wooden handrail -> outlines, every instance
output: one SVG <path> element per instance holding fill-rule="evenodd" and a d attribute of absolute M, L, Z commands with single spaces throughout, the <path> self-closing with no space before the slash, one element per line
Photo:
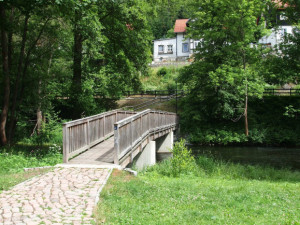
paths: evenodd
<path fill-rule="evenodd" d="M 115 153 L 114 164 L 120 164 L 120 160 L 126 155 L 135 149 L 139 145 L 141 144 L 144 139 L 154 132 L 175 128 L 178 123 L 178 118 L 177 114 L 168 112 L 158 111 L 154 111 L 149 109 L 129 117 L 115 123 L 114 128 L 114 139 L 115 137 L 114 146 Z"/>
<path fill-rule="evenodd" d="M 115 110 L 77 120 L 68 122 L 63 124 L 63 159 L 64 163 L 67 163 L 69 159 L 85 151 L 114 134 L 114 124 L 118 121 L 137 113 L 130 111 Z"/>

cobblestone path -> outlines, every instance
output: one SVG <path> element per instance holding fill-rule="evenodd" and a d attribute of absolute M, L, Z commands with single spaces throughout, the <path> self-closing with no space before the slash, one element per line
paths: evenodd
<path fill-rule="evenodd" d="M 13 224 L 23 225 L 48 224 L 94 224 L 92 216 L 93 211 L 100 192 L 111 172 L 111 169 L 81 168 L 55 168 L 54 170 L 41 176 L 35 177 L 16 186 L 11 189 L 0 194 L 0 225 Z"/>

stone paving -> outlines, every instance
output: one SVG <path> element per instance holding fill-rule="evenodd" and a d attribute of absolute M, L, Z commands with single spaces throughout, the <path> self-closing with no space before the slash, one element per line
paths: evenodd
<path fill-rule="evenodd" d="M 110 174 L 112 169 L 84 168 L 55 168 L 55 169 L 41 176 L 35 177 L 20 184 L 7 191 L 0 193 L 0 225 L 16 224 L 21 225 L 50 224 L 94 224 L 92 214 L 101 190 Z"/>

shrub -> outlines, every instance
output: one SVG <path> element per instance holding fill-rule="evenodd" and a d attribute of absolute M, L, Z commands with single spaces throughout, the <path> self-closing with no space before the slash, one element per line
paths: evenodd
<path fill-rule="evenodd" d="M 149 167 L 144 171 L 142 172 L 145 174 L 150 173 L 148 174 L 152 176 L 161 175 L 171 177 L 178 177 L 182 174 L 193 174 L 198 175 L 200 171 L 197 170 L 196 160 L 192 154 L 192 151 L 187 148 L 185 144 L 187 142 L 183 139 L 181 139 L 180 142 L 176 142 L 174 145 L 173 150 L 172 148 L 173 157 L 162 162 L 156 164 L 156 165 Z"/>
<path fill-rule="evenodd" d="M 178 175 L 183 174 L 195 171 L 196 166 L 194 156 L 193 158 L 192 151 L 187 148 L 185 144 L 186 144 L 186 141 L 183 139 L 181 139 L 180 142 L 175 143 L 175 144 L 172 151 L 173 155 L 173 157 L 171 160 L 171 172 L 173 176 L 180 176 Z"/>
<path fill-rule="evenodd" d="M 163 76 L 167 75 L 168 71 L 167 68 L 163 67 L 157 71 L 157 75 L 159 76 Z"/>
<path fill-rule="evenodd" d="M 62 131 L 62 125 L 57 116 L 57 115 L 45 114 L 47 121 L 42 123 L 42 127 L 39 134 L 35 133 L 29 138 L 23 138 L 22 143 L 32 144 L 43 145 L 49 143 L 57 144 L 61 145 L 63 136 Z"/>

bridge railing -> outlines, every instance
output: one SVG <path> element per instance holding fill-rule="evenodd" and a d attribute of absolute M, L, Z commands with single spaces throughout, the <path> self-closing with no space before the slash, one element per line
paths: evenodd
<path fill-rule="evenodd" d="M 115 110 L 85 118 L 73 121 L 68 122 L 63 124 L 63 157 L 64 163 L 67 163 L 69 159 L 85 151 L 114 134 L 114 124 L 118 121 L 133 115 L 137 113 L 130 111 Z"/>
<path fill-rule="evenodd" d="M 119 160 L 136 148 L 136 147 L 140 145 L 143 140 L 151 133 L 176 127 L 178 123 L 178 118 L 177 114 L 168 112 L 158 111 L 153 111 L 149 109 L 115 123 L 114 127 L 115 143 L 114 141 L 115 156 L 114 163 L 119 165 Z"/>

